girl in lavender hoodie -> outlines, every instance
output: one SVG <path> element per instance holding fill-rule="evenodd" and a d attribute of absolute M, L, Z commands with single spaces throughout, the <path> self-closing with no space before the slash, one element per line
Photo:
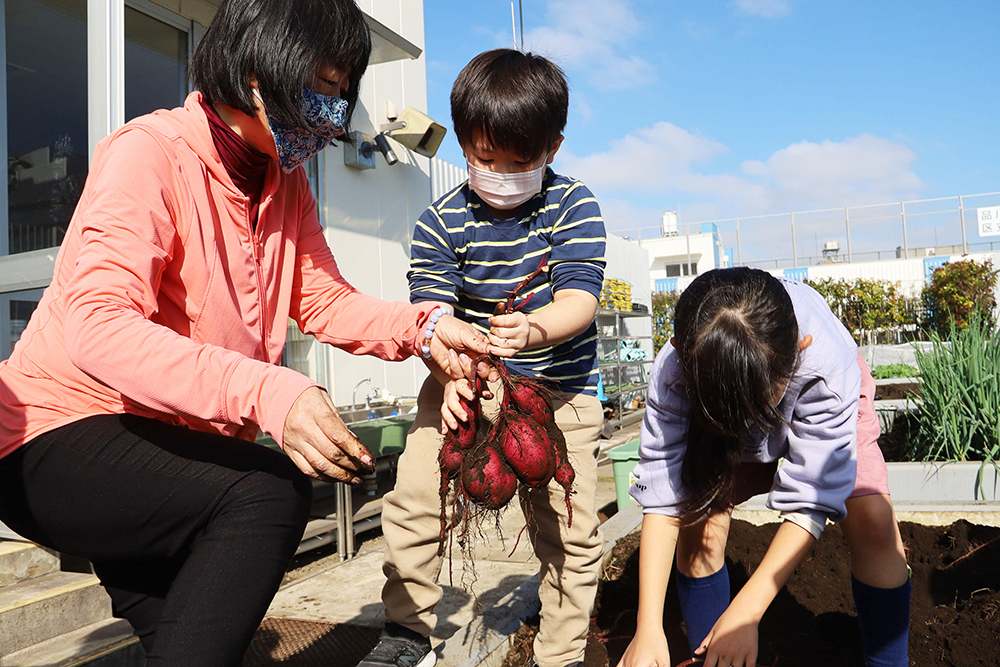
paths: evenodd
<path fill-rule="evenodd" d="M 619 667 L 668 667 L 671 663 L 662 624 L 664 593 L 676 552 L 678 589 L 691 651 L 709 667 L 751 667 L 756 664 L 760 617 L 830 520 L 841 522 L 851 555 L 852 588 L 862 630 L 866 665 L 908 666 L 907 652 L 910 584 L 902 544 L 888 493 L 886 467 L 877 443 L 879 428 L 872 401 L 874 383 L 850 336 L 819 294 L 806 285 L 747 268 L 714 270 L 697 278 L 682 295 L 675 310 L 675 338 L 659 354 L 653 366 L 633 495 L 644 508 L 640 564 L 640 596 L 636 634 Z M 780 511 L 783 521 L 760 565 L 732 602 L 724 555 L 732 507 L 756 494 L 769 491 L 768 506 Z"/>

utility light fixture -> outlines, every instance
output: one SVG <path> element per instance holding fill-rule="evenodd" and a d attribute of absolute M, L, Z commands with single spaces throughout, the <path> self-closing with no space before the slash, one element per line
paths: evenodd
<path fill-rule="evenodd" d="M 351 133 L 354 139 L 353 145 L 345 143 L 344 165 L 357 169 L 375 169 L 374 149 L 381 152 L 390 166 L 396 164 L 398 159 L 388 139 L 390 137 L 403 146 L 422 156 L 430 158 L 435 155 L 447 131 L 445 127 L 435 121 L 425 114 L 411 107 L 407 107 L 397 116 L 392 112 L 388 119 L 390 122 L 379 127 L 380 132 L 374 137 L 358 132 Z"/>

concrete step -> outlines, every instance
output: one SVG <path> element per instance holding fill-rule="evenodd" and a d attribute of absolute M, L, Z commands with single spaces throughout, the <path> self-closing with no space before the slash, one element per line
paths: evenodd
<path fill-rule="evenodd" d="M 94 575 L 65 572 L 55 572 L 0 588 L 0 656 L 5 656 L 60 635 L 111 618 L 111 600 Z"/>
<path fill-rule="evenodd" d="M 49 551 L 29 542 L 12 541 L 0 540 L 0 587 L 7 586 L 60 570 L 60 562 L 58 554 Z"/>
<path fill-rule="evenodd" d="M 145 655 L 129 624 L 121 619 L 107 619 L 64 634 L 0 658 L 0 667 L 145 667 Z"/>

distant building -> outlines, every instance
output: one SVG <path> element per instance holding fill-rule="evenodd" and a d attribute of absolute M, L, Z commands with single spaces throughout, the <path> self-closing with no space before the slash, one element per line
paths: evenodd
<path fill-rule="evenodd" d="M 702 223 L 697 234 L 679 234 L 676 212 L 668 211 L 663 214 L 661 229 L 662 237 L 640 240 L 636 242 L 648 251 L 650 260 L 650 286 L 653 292 L 682 290 L 695 276 L 716 268 L 732 266 L 731 251 L 724 250 L 718 226 L 713 223 Z"/>

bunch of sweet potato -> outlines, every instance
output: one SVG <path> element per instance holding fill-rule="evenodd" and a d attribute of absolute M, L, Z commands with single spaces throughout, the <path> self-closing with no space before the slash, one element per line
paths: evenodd
<path fill-rule="evenodd" d="M 500 510 L 510 502 L 520 485 L 530 489 L 546 486 L 553 479 L 564 488 L 570 526 L 572 522 L 571 496 L 575 472 L 569 460 L 564 436 L 555 422 L 550 390 L 539 381 L 508 372 L 502 360 L 492 355 L 485 355 L 473 364 L 474 370 L 483 361 L 495 368 L 502 384 L 498 417 L 492 422 L 482 414 L 482 378 L 473 376 L 474 399 L 461 398 L 462 407 L 469 416 L 467 421 L 458 423 L 458 429 L 447 431 L 439 456 L 441 475 L 441 529 L 442 547 L 448 530 L 447 511 L 449 495 L 456 506 L 467 508 L 471 505 L 488 510 Z M 506 301 L 498 304 L 496 313 L 510 313 L 525 306 L 531 295 L 515 308 L 514 301 L 520 291 L 546 269 L 544 258 L 538 269 L 515 288 Z M 465 511 L 466 521 L 471 512 Z"/>

